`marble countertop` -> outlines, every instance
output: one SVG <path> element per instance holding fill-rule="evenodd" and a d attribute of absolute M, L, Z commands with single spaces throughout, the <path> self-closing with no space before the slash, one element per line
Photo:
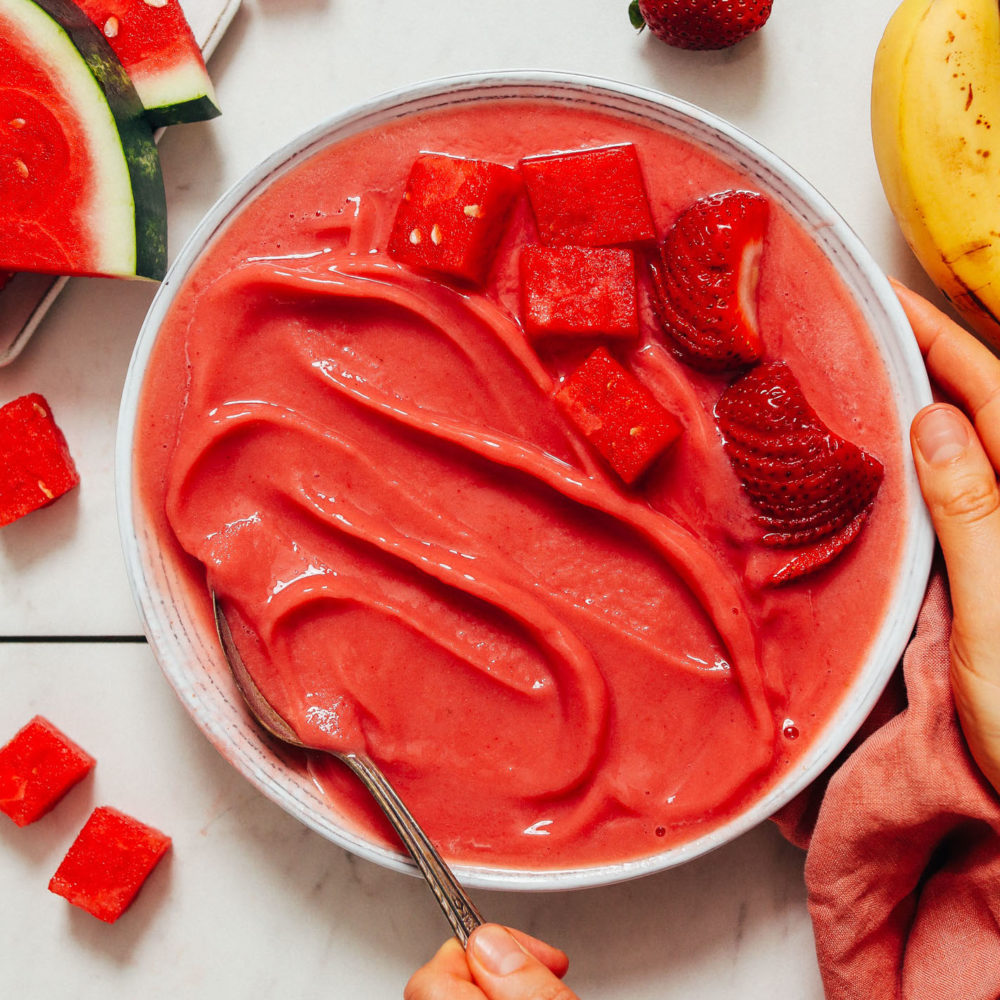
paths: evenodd
<path fill-rule="evenodd" d="M 73 278 L 14 363 L 0 370 L 0 402 L 34 390 L 46 395 L 68 439 L 83 480 L 78 491 L 0 531 L 0 744 L 35 713 L 47 715 L 98 758 L 97 769 L 42 821 L 20 830 L 0 816 L 0 955 L 5 995 L 38 998 L 310 997 L 399 997 L 409 975 L 443 941 L 448 929 L 422 882 L 354 858 L 300 825 L 247 784 L 207 742 L 168 688 L 144 639 L 122 563 L 114 503 L 114 449 L 118 406 L 133 344 L 156 287 L 149 284 Z M 930 293 L 885 204 L 871 151 L 868 118 L 871 59 L 896 0 L 779 0 L 764 31 L 729 52 L 692 53 L 673 50 L 629 27 L 626 0 L 510 0 L 498 5 L 435 0 L 245 0 L 209 64 L 224 114 L 213 122 L 170 128 L 161 140 L 172 256 L 211 204 L 261 158 L 321 120 L 382 92 L 436 76 L 495 69 L 552 69 L 602 76 L 674 94 L 729 120 L 789 162 L 837 208 L 885 270 Z M 803 856 L 766 823 L 728 846 L 681 868 L 616 886 L 558 894 L 476 893 L 483 913 L 557 943 L 572 957 L 568 981 L 583 998 L 822 998 L 802 878 Z M 174 845 L 125 917 L 109 927 L 46 891 L 49 878 L 92 807 L 111 804 L 171 834 Z"/>

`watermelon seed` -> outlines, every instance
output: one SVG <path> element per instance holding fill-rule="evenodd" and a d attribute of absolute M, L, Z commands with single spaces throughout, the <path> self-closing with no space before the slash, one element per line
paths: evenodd
<path fill-rule="evenodd" d="M 18 130 L 22 129 L 26 123 L 24 118 L 17 117 L 10 120 L 9 125 L 12 129 Z"/>
<path fill-rule="evenodd" d="M 415 228 L 409 233 L 409 242 L 414 245 L 418 245 L 422 240 L 422 235 L 419 229 Z"/>
<path fill-rule="evenodd" d="M 440 245 L 442 238 L 442 232 L 439 225 L 435 224 L 432 228 L 431 233 L 431 239 L 435 246 Z"/>
<path fill-rule="evenodd" d="M 109 16 L 105 22 L 103 29 L 104 35 L 109 38 L 113 38 L 117 36 L 119 27 L 118 19 L 114 16 Z"/>
<path fill-rule="evenodd" d="M 29 175 L 29 169 L 22 159 L 15 159 L 13 163 L 15 170 L 21 177 L 26 179 Z"/>

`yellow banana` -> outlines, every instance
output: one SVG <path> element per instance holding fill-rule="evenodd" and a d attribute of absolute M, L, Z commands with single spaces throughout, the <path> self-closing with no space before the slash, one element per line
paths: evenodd
<path fill-rule="evenodd" d="M 997 0 L 903 0 L 889 21 L 875 56 L 871 100 L 872 138 L 878 170 L 890 206 L 907 241 L 923 268 L 969 326 L 995 348 L 1000 348 L 1000 7 Z"/>

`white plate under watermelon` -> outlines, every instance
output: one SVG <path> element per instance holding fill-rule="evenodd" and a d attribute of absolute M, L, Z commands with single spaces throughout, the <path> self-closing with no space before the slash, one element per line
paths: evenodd
<path fill-rule="evenodd" d="M 13 277 L 0 294 L 0 367 L 5 366 L 15 359 L 28 341 L 69 279 L 45 274 L 20 273 Z M 225 33 L 242 0 L 180 0 L 194 35 L 207 61 Z"/>

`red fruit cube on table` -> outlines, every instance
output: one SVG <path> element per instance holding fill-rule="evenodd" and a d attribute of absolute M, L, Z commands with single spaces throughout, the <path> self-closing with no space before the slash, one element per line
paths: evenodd
<path fill-rule="evenodd" d="M 633 144 L 624 144 L 528 158 L 521 161 L 521 168 L 541 241 L 553 245 L 603 246 L 654 239 L 655 233 L 637 153 Z"/>
<path fill-rule="evenodd" d="M 554 334 L 602 334 L 610 336 L 632 337 L 638 335 L 637 284 L 635 260 L 632 250 L 619 248 L 557 247 L 525 246 L 520 254 L 520 286 L 522 318 L 526 332 L 533 337 Z"/>
<path fill-rule="evenodd" d="M 171 845 L 169 837 L 125 814 L 109 807 L 98 807 L 90 816 L 49 883 L 50 890 L 109 924 L 117 920 L 130 904 L 153 869 Z"/>
<path fill-rule="evenodd" d="M 80 483 L 79 476 L 62 432 L 55 423 L 47 402 L 39 393 L 21 396 L 0 408 L 0 526 L 6 525 L 29 513 L 50 503 Z"/>
<path fill-rule="evenodd" d="M 485 281 L 512 205 L 521 188 L 521 179 L 516 169 L 493 162 L 429 153 L 418 157 L 412 166 L 388 241 L 388 253 L 398 261 L 451 276 L 476 285 Z"/>
<path fill-rule="evenodd" d="M 556 400 L 594 446 L 626 483 L 632 484 L 680 434 L 683 428 L 678 420 L 656 400 L 649 390 L 615 360 L 604 347 L 594 351 L 579 369 L 570 375 L 556 394 Z"/>
<path fill-rule="evenodd" d="M 6 814 L 20 827 L 41 819 L 76 784 L 86 776 L 95 764 L 95 760 L 46 719 L 35 715 L 0 751 L 0 811 Z"/>

